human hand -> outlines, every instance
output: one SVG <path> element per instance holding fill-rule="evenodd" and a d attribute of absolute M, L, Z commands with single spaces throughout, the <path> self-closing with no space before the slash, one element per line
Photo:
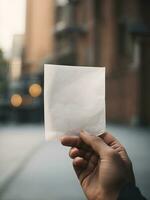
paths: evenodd
<path fill-rule="evenodd" d="M 127 183 L 135 184 L 135 181 L 131 162 L 124 147 L 120 144 L 118 140 L 109 133 L 105 133 L 98 137 L 93 135 L 91 135 L 84 131 L 82 131 L 79 136 L 63 136 L 61 139 L 61 143 L 66 146 L 70 146 L 71 148 L 69 154 L 73 161 L 73 165 L 83 190 L 88 199 L 89 200 L 116 200 L 119 194 L 121 187 Z"/>

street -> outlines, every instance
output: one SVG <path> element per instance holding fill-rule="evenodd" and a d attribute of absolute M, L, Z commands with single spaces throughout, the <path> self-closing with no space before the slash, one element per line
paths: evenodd
<path fill-rule="evenodd" d="M 75 174 L 73 170 L 71 161 L 68 156 L 68 149 L 60 145 L 59 141 L 54 141 L 46 142 L 44 139 L 44 129 L 42 126 L 28 125 L 22 125 L 16 126 L 13 125 L 0 127 L 0 174 L 1 178 L 0 183 L 0 200 L 71 200 L 84 200 L 86 199 L 81 189 Z M 137 184 L 140 188 L 143 194 L 148 198 L 150 198 L 149 190 L 150 186 L 150 156 L 149 154 L 150 130 L 139 128 L 131 128 L 122 126 L 110 125 L 106 128 L 124 144 L 133 163 Z"/>

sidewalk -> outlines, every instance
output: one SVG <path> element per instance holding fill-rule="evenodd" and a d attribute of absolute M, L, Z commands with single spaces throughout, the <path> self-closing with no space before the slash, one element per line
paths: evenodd
<path fill-rule="evenodd" d="M 2 169 L 0 166 L 1 174 L 3 169 L 7 168 L 7 176 L 5 175 L 5 181 L 1 182 L 0 199 L 3 200 L 50 200 L 48 199 L 57 200 L 78 200 L 76 199 L 84 200 L 86 199 L 83 193 L 72 167 L 72 162 L 68 155 L 68 148 L 63 147 L 58 141 L 54 140 L 49 142 L 45 142 L 44 137 L 44 132 L 42 127 L 30 126 L 25 127 L 14 127 L 14 130 L 10 127 L 0 130 L 1 133 L 0 140 L 3 136 L 3 149 L 6 151 L 2 153 L 8 158 L 1 158 L 5 161 L 5 165 Z M 11 155 L 9 155 L 8 150 L 11 146 Z M 15 164 L 13 162 L 13 160 L 17 160 Z M 7 142 L 7 137 L 10 139 Z M 5 142 L 7 146 L 6 149 Z M 8 166 L 11 165 L 11 168 Z M 13 169 L 14 164 L 15 166 Z M 11 143 L 11 145 L 8 144 Z"/>
<path fill-rule="evenodd" d="M 24 126 L 10 126 L 0 127 L 0 178 L 0 192 L 3 192 L 4 189 L 7 188 L 8 184 L 10 184 L 11 181 L 16 175 L 20 171 L 25 167 L 25 165 L 36 151 L 39 149 L 43 142 L 44 132 L 42 126 L 28 126 L 22 125 Z"/>

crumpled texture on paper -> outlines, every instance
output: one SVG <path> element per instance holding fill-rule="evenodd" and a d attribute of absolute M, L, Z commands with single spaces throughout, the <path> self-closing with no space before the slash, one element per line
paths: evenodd
<path fill-rule="evenodd" d="M 105 68 L 103 67 L 65 66 L 59 65 L 53 65 L 46 64 L 44 67 L 44 104 L 45 126 L 45 136 L 48 141 L 54 137 L 58 137 L 65 134 L 74 135 L 79 134 L 80 130 L 85 130 L 93 134 L 97 135 L 103 133 L 105 130 Z"/>

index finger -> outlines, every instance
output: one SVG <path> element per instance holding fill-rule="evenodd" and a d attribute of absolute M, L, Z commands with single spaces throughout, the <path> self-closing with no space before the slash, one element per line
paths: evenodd
<path fill-rule="evenodd" d="M 62 145 L 72 147 L 80 147 L 82 143 L 81 138 L 78 136 L 62 136 L 60 139 Z"/>
<path fill-rule="evenodd" d="M 75 147 L 89 151 L 93 150 L 90 148 L 92 147 L 90 147 L 86 144 L 84 143 L 80 136 L 69 136 L 65 135 L 67 136 L 62 136 L 60 139 L 62 145 L 71 147 Z"/>

